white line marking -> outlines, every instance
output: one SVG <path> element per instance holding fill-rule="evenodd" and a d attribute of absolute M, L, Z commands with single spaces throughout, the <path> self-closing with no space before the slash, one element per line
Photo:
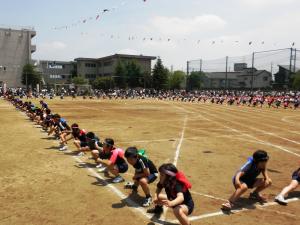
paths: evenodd
<path fill-rule="evenodd" d="M 300 154 L 298 154 L 287 149 L 281 146 L 273 144 L 269 142 L 264 141 L 257 138 L 256 137 L 246 133 L 242 131 L 222 124 L 221 122 L 213 121 L 214 123 L 218 124 L 223 127 L 227 128 L 237 133 L 242 134 L 260 142 L 270 146 L 274 147 L 283 151 L 294 155 L 298 157 L 300 157 Z M 240 125 L 240 123 L 231 121 L 225 119 L 221 119 L 228 122 L 233 123 Z M 213 115 L 208 113 L 209 112 L 201 112 L 204 113 L 204 114 L 212 116 L 216 118 L 218 118 L 217 116 L 213 116 Z M 259 130 L 259 131 L 261 130 L 257 129 L 255 130 Z"/>
<path fill-rule="evenodd" d="M 105 181 L 106 180 L 95 171 L 91 168 L 87 166 L 86 167 L 86 163 L 76 156 L 73 156 L 76 161 L 77 162 L 81 164 L 94 176 L 102 180 L 105 185 L 105 187 L 109 188 L 112 192 L 114 192 L 117 196 L 123 200 L 125 200 L 127 204 L 134 207 L 135 208 L 129 207 L 134 211 L 136 211 L 140 213 L 147 218 L 149 219 L 153 218 L 148 214 L 147 214 L 145 210 L 138 205 L 124 194 L 121 191 L 111 184 Z"/>
<path fill-rule="evenodd" d="M 188 217 L 190 221 L 194 221 L 203 219 L 213 217 L 225 215 L 228 215 L 223 212 L 224 211 L 219 211 L 217 212 L 209 213 L 197 216 Z M 274 202 L 270 202 L 263 205 L 260 205 L 256 204 L 255 207 L 259 209 L 262 208 L 278 205 L 278 203 Z M 240 213 L 240 212 L 253 210 L 255 209 L 241 208 L 240 209 L 232 210 L 231 212 L 232 214 L 236 213 Z M 292 198 L 287 200 L 288 203 L 295 202 L 300 200 L 300 198 Z M 170 221 L 173 223 L 177 222 L 177 220 L 172 220 L 174 221 Z"/>
<path fill-rule="evenodd" d="M 300 115 L 296 115 L 292 116 L 286 116 L 281 119 L 284 123 L 285 122 L 292 124 L 298 124 L 294 121 L 291 121 L 287 119 L 290 118 L 296 118 L 294 117 L 298 118 L 299 116 Z"/>
<path fill-rule="evenodd" d="M 210 195 L 197 192 L 193 191 L 189 191 L 193 194 L 194 194 L 205 197 L 217 200 L 226 201 L 228 200 L 226 199 L 225 199 L 217 197 Z"/>
<path fill-rule="evenodd" d="M 176 149 L 175 155 L 173 163 L 176 167 L 180 153 L 182 143 L 184 139 L 184 136 L 187 122 L 188 118 L 188 116 L 185 116 L 183 125 L 183 129 L 182 130 L 180 139 Z"/>

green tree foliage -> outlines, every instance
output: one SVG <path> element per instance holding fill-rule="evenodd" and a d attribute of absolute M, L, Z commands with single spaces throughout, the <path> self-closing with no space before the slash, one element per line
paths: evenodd
<path fill-rule="evenodd" d="M 42 78 L 41 79 L 41 74 L 37 71 L 35 66 L 31 64 L 27 64 L 23 67 L 22 78 L 22 84 L 25 85 L 33 87 L 37 87 L 35 86 L 40 83 Z"/>
<path fill-rule="evenodd" d="M 139 87 L 143 87 L 143 77 L 140 66 L 134 61 L 130 61 L 132 62 L 127 63 L 126 68 L 126 75 L 128 83 L 128 86 L 131 88 Z"/>
<path fill-rule="evenodd" d="M 78 77 L 74 77 L 73 80 L 72 80 L 75 85 L 84 85 L 88 84 L 88 80 L 84 78 L 81 76 L 76 76 Z"/>
<path fill-rule="evenodd" d="M 206 75 L 202 72 L 192 72 L 187 78 L 187 86 L 188 90 L 195 90 L 200 89 L 203 85 L 204 82 L 206 78 Z"/>
<path fill-rule="evenodd" d="M 93 83 L 93 88 L 97 89 L 106 90 L 110 89 L 115 87 L 114 79 L 111 77 L 97 77 Z"/>
<path fill-rule="evenodd" d="M 300 90 L 300 71 L 298 71 L 295 75 L 293 81 L 293 88 L 297 90 Z"/>
<path fill-rule="evenodd" d="M 118 63 L 115 69 L 114 73 L 114 77 L 115 85 L 119 88 L 126 88 L 127 86 L 127 77 L 126 79 L 127 73 L 126 68 L 122 62 L 120 61 L 118 61 Z"/>
<path fill-rule="evenodd" d="M 168 85 L 169 81 L 168 76 L 169 73 L 167 68 L 164 67 L 161 59 L 159 57 L 153 69 L 153 88 L 157 89 L 158 90 L 164 90 L 168 89 Z"/>
<path fill-rule="evenodd" d="M 186 74 L 182 71 L 174 71 L 174 73 L 170 74 L 169 79 L 169 88 L 173 90 L 174 89 L 181 89 L 183 86 L 185 80 Z"/>

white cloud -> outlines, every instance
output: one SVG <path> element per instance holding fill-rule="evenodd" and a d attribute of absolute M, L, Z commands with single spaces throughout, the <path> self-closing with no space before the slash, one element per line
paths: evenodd
<path fill-rule="evenodd" d="M 154 17 L 151 21 L 151 26 L 156 30 L 162 34 L 167 35 L 185 35 L 190 34 L 201 31 L 202 32 L 214 31 L 219 30 L 224 28 L 227 22 L 217 15 L 205 14 L 205 15 L 188 18 L 171 17 L 159 16 Z"/>
<path fill-rule="evenodd" d="M 260 7 L 272 6 L 281 5 L 287 5 L 295 2 L 295 0 L 241 0 L 241 2 L 251 6 Z"/>
<path fill-rule="evenodd" d="M 42 43 L 40 44 L 40 48 L 43 50 L 61 50 L 66 48 L 67 46 L 66 44 L 60 41 L 54 41 L 52 42 L 48 42 Z"/>

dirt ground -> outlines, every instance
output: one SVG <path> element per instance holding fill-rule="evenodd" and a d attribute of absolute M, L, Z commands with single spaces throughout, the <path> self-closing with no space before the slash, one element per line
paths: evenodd
<path fill-rule="evenodd" d="M 84 129 L 95 132 L 102 140 L 107 137 L 112 137 L 115 141 L 116 145 L 125 149 L 130 146 L 145 148 L 150 159 L 158 166 L 165 162 L 177 162 L 178 168 L 184 172 L 193 184 L 192 193 L 195 203 L 195 210 L 191 216 L 194 224 L 243 224 L 286 225 L 299 224 L 300 201 L 295 201 L 284 207 L 272 203 L 275 195 L 290 182 L 291 173 L 300 166 L 300 111 L 292 110 L 244 107 L 195 103 L 185 103 L 149 100 L 85 100 L 57 99 L 47 101 L 51 109 L 66 118 L 69 124 L 76 122 Z M 0 146 L 1 151 L 0 164 L 0 224 L 131 224 L 171 224 L 163 221 L 176 223 L 170 209 L 159 219 L 150 217 L 145 214 L 145 210 L 135 205 L 141 203 L 141 196 L 129 196 L 129 191 L 123 189 L 123 184 L 111 185 L 108 178 L 104 178 L 92 169 L 93 163 L 88 157 L 74 158 L 71 154 L 58 152 L 58 142 L 50 138 L 20 112 L 16 110 L 4 100 L 0 100 L 0 135 L 1 139 Z M 244 211 L 238 211 L 231 215 L 223 215 L 220 211 L 220 204 L 234 191 L 230 180 L 236 171 L 256 149 L 264 149 L 270 154 L 269 173 L 274 185 L 265 192 L 271 203 L 264 206 L 257 205 L 247 199 L 248 193 L 241 199 L 240 204 Z M 124 175 L 127 181 L 131 181 L 133 169 Z M 300 198 L 300 189 L 290 195 L 290 198 Z M 68 146 L 74 150 L 71 141 Z M 151 186 L 153 192 L 156 185 Z"/>

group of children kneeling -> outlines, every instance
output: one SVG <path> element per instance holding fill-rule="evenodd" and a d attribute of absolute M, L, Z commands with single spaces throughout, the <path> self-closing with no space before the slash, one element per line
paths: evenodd
<path fill-rule="evenodd" d="M 103 172 L 107 177 L 110 174 L 115 175 L 111 182 L 116 183 L 124 182 L 123 178 L 120 174 L 126 173 L 128 169 L 128 164 L 132 165 L 135 170 L 132 183 L 125 184 L 125 188 L 132 189 L 132 192 L 136 193 L 140 185 L 145 195 L 145 199 L 142 204 L 144 207 L 148 207 L 154 202 L 155 207 L 147 210 L 147 212 L 159 215 L 163 212 L 163 206 L 173 209 L 174 214 L 181 224 L 188 225 L 190 224 L 188 217 L 194 210 L 194 203 L 190 191 L 191 185 L 183 173 L 178 170 L 175 165 L 169 163 L 161 165 L 158 169 L 152 161 L 146 155 L 145 150 L 134 147 L 130 147 L 124 150 L 115 146 L 114 140 L 110 138 L 106 138 L 102 143 L 99 139 L 93 132 L 87 132 L 83 129 L 80 129 L 79 125 L 75 123 L 69 126 L 66 120 L 62 118 L 59 114 L 52 114 L 46 102 L 40 101 L 41 107 L 36 107 L 30 102 L 23 102 L 19 99 L 12 98 L 8 98 L 17 108 L 25 112 L 30 119 L 40 125 L 49 135 L 54 134 L 60 141 L 60 151 L 67 151 L 67 142 L 74 139 L 74 144 L 77 149 L 77 156 L 83 156 L 87 151 L 91 151 L 92 159 L 95 161 L 98 172 Z M 233 183 L 235 191 L 226 203 L 222 204 L 222 210 L 230 211 L 234 206 L 238 199 L 249 189 L 256 188 L 250 195 L 250 199 L 265 203 L 268 199 L 260 193 L 272 184 L 267 172 L 267 165 L 269 158 L 268 153 L 262 150 L 258 150 L 248 160 L 235 175 L 233 178 Z M 285 195 L 297 188 L 300 182 L 300 168 L 292 174 L 292 181 L 289 186 L 285 187 L 280 194 L 276 196 L 275 201 L 281 204 L 286 205 Z M 159 176 L 159 180 L 154 197 L 151 196 L 149 185 L 155 181 Z M 161 193 L 164 188 L 166 195 Z M 258 178 L 261 173 L 264 178 Z"/>

